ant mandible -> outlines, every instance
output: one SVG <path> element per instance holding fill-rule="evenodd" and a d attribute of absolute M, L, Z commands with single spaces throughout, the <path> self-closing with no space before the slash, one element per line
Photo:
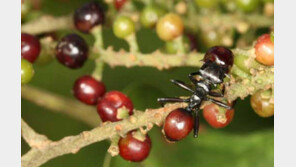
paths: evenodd
<path fill-rule="evenodd" d="M 194 120 L 194 138 L 198 137 L 199 123 L 199 117 L 198 113 L 200 109 L 201 103 L 204 101 L 209 101 L 227 109 L 231 109 L 232 107 L 220 101 L 214 99 L 209 96 L 216 97 L 224 97 L 224 87 L 221 92 L 216 92 L 212 91 L 213 87 L 217 87 L 218 85 L 223 83 L 224 78 L 227 77 L 231 67 L 233 66 L 234 57 L 232 51 L 224 47 L 220 46 L 214 46 L 207 51 L 204 57 L 203 61 L 204 63 L 200 69 L 196 72 L 190 73 L 188 77 L 194 86 L 194 90 L 188 85 L 182 81 L 176 80 L 171 80 L 171 82 L 180 87 L 192 93 L 190 97 L 186 99 L 169 97 L 167 98 L 159 98 L 156 100 L 162 104 L 170 102 L 185 102 L 189 105 L 184 109 L 188 112 L 192 113 Z M 196 79 L 195 76 L 199 76 L 199 80 Z"/>

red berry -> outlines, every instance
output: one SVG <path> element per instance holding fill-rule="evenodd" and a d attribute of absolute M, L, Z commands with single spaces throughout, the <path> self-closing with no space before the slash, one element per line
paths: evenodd
<path fill-rule="evenodd" d="M 74 96 L 82 102 L 87 103 L 85 104 L 93 105 L 97 104 L 98 99 L 104 95 L 105 91 L 105 87 L 104 83 L 96 80 L 92 77 L 87 75 L 81 77 L 76 80 L 73 88 Z"/>
<path fill-rule="evenodd" d="M 116 9 L 119 10 L 121 9 L 126 2 L 128 0 L 114 0 L 114 4 Z"/>
<path fill-rule="evenodd" d="M 39 40 L 34 36 L 29 34 L 23 33 L 21 35 L 21 57 L 31 62 L 32 63 L 36 60 L 39 55 L 41 48 Z"/>
<path fill-rule="evenodd" d="M 234 116 L 234 109 L 228 110 L 225 109 L 216 105 L 217 104 L 210 104 L 206 106 L 205 106 L 203 110 L 203 115 L 205 119 L 212 127 L 217 128 L 222 128 L 228 125 L 232 120 Z"/>
<path fill-rule="evenodd" d="M 265 34 L 259 37 L 255 46 L 255 48 L 256 60 L 261 63 L 265 65 L 271 66 L 274 65 L 274 44 L 271 40 L 271 38 L 269 34 Z"/>
<path fill-rule="evenodd" d="M 193 51 L 193 50 L 197 51 L 197 41 L 194 35 L 192 34 L 186 34 L 187 38 L 188 37 L 190 44 L 190 50 Z"/>
<path fill-rule="evenodd" d="M 215 46 L 211 48 L 206 52 L 204 59 L 204 62 L 214 62 L 223 67 L 227 69 L 228 71 L 231 68 L 234 62 L 234 56 L 231 50 L 228 49 L 224 47 L 220 46 Z"/>
<path fill-rule="evenodd" d="M 126 160 L 136 162 L 142 161 L 147 158 L 150 152 L 151 146 L 151 141 L 149 136 L 147 135 L 140 134 L 141 132 L 136 131 L 132 131 L 127 134 L 126 137 L 120 139 L 118 143 L 119 148 L 119 152 L 120 156 Z"/>
<path fill-rule="evenodd" d="M 106 93 L 104 97 L 100 100 L 98 101 L 97 110 L 98 113 L 103 122 L 109 121 L 114 122 L 122 120 L 122 118 L 127 117 L 125 116 L 132 115 L 133 113 L 133 104 L 131 100 L 124 94 L 118 91 L 111 91 L 107 93 Z"/>
<path fill-rule="evenodd" d="M 191 114 L 184 109 L 183 108 L 179 108 L 179 109 L 174 110 L 166 117 L 164 125 L 164 131 L 166 138 L 170 141 L 176 141 L 180 140 L 184 138 L 190 133 L 193 128 L 194 122 L 194 120 Z"/>
<path fill-rule="evenodd" d="M 83 5 L 83 6 L 77 9 L 76 10 L 74 16 L 74 23 L 76 28 L 81 31 L 87 33 L 95 26 L 101 24 L 103 24 L 104 20 L 104 12 L 101 6 L 96 2 L 90 2 Z"/>
<path fill-rule="evenodd" d="M 79 36 L 75 34 L 69 34 L 61 39 L 61 41 L 57 44 L 56 51 L 56 56 L 59 62 L 68 67 L 73 69 L 82 67 L 88 56 L 88 47 L 84 39 Z"/>

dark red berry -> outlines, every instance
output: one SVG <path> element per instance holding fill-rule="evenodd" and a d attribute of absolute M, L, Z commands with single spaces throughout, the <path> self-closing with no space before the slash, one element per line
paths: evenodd
<path fill-rule="evenodd" d="M 126 137 L 120 139 L 118 143 L 119 148 L 119 152 L 120 156 L 126 160 L 136 162 L 142 161 L 147 158 L 150 152 L 151 146 L 151 141 L 149 136 L 147 135 L 140 134 L 141 132 L 136 131 L 132 131 L 127 134 Z"/>
<path fill-rule="evenodd" d="M 87 75 L 81 77 L 76 80 L 73 88 L 74 96 L 82 102 L 87 103 L 85 104 L 93 105 L 97 104 L 98 99 L 104 95 L 105 91 L 105 86 L 103 82 L 98 81 L 92 77 Z"/>
<path fill-rule="evenodd" d="M 204 59 L 204 62 L 214 62 L 223 67 L 227 69 L 228 70 L 232 67 L 234 60 L 234 56 L 231 50 L 228 49 L 224 47 L 220 46 L 215 46 L 211 48 L 206 52 Z"/>
<path fill-rule="evenodd" d="M 21 35 L 21 57 L 31 62 L 32 63 L 36 60 L 39 55 L 41 48 L 39 40 L 34 36 L 29 34 L 23 33 Z"/>
<path fill-rule="evenodd" d="M 217 128 L 222 128 L 228 125 L 232 120 L 234 116 L 234 109 L 227 110 L 224 108 L 220 107 L 215 104 L 208 104 L 210 105 L 206 105 L 203 110 L 203 115 L 205 119 L 212 127 Z"/>
<path fill-rule="evenodd" d="M 69 34 L 61 39 L 61 41 L 57 44 L 56 51 L 56 56 L 59 62 L 68 67 L 73 69 L 82 67 L 88 56 L 88 47 L 84 39 L 79 36 L 75 34 Z"/>
<path fill-rule="evenodd" d="M 111 91 L 107 93 L 106 93 L 104 97 L 100 100 L 98 101 L 97 110 L 98 113 L 103 122 L 109 121 L 114 122 L 119 121 L 128 116 L 133 114 L 133 104 L 131 100 L 124 94 L 118 91 Z"/>
<path fill-rule="evenodd" d="M 126 2 L 128 0 L 114 0 L 114 4 L 116 9 L 119 10 L 121 9 Z"/>
<path fill-rule="evenodd" d="M 190 133 L 193 128 L 194 122 L 194 120 L 191 114 L 184 109 L 182 108 L 180 108 L 173 111 L 166 117 L 164 125 L 164 131 L 166 138 L 170 141 L 176 141 L 180 140 L 184 138 Z"/>
<path fill-rule="evenodd" d="M 194 35 L 192 34 L 186 34 L 186 35 L 188 38 L 190 42 L 190 50 L 193 51 L 193 50 L 197 51 L 197 41 Z"/>
<path fill-rule="evenodd" d="M 77 9 L 76 10 L 74 16 L 74 23 L 76 28 L 81 31 L 86 33 L 90 31 L 94 26 L 101 24 L 103 24 L 104 20 L 104 12 L 102 8 L 99 3 L 95 2 L 90 2 L 83 5 L 83 6 Z"/>

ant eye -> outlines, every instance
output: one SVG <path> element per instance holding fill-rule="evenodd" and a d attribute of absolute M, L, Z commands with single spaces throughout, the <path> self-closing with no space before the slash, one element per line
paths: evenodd
<path fill-rule="evenodd" d="M 218 65 L 226 68 L 228 73 L 229 68 L 232 67 L 234 61 L 234 57 L 232 51 L 224 47 L 220 46 L 216 46 L 211 48 L 206 52 L 204 59 L 204 62 L 214 62 L 218 64 Z"/>

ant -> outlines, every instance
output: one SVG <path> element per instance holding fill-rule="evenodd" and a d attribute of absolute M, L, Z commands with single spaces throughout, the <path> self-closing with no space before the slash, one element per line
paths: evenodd
<path fill-rule="evenodd" d="M 204 57 L 203 61 L 204 63 L 200 69 L 196 72 L 190 73 L 188 77 L 194 86 L 194 90 L 188 85 L 182 81 L 178 80 L 171 80 L 171 82 L 180 87 L 192 93 L 190 97 L 186 99 L 169 97 L 167 98 L 158 98 L 157 101 L 162 104 L 170 102 L 185 102 L 189 105 L 184 109 L 188 112 L 192 113 L 194 120 L 194 138 L 198 137 L 199 123 L 199 117 L 198 113 L 200 109 L 201 103 L 204 101 L 209 101 L 227 109 L 231 109 L 232 107 L 220 101 L 214 99 L 211 97 L 224 97 L 224 86 L 221 92 L 216 92 L 212 91 L 213 88 L 223 83 L 224 78 L 227 77 L 231 67 L 233 66 L 234 57 L 232 51 L 224 47 L 220 46 L 214 46 L 207 51 Z M 199 78 L 198 80 L 194 77 L 198 76 Z"/>

